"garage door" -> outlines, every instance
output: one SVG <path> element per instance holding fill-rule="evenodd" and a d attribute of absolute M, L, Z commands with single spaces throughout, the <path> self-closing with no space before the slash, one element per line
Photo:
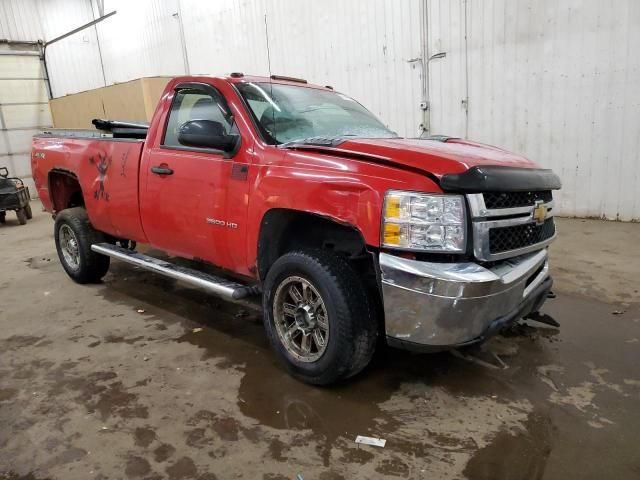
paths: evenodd
<path fill-rule="evenodd" d="M 31 195 L 35 196 L 36 192 L 31 178 L 30 161 L 30 153 L 31 137 L 44 128 L 51 126 L 51 119 L 42 64 L 38 56 L 37 47 L 16 49 L 10 45 L 0 45 L 0 166 L 6 166 L 12 176 L 21 177 L 29 186 Z"/>

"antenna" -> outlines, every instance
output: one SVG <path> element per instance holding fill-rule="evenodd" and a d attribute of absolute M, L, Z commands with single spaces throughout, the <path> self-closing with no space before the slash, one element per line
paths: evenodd
<path fill-rule="evenodd" d="M 273 102 L 273 86 L 271 66 L 270 51 L 267 14 L 266 12 L 264 16 L 265 28 L 266 45 L 267 53 L 268 71 L 269 75 L 269 87 L 270 91 L 269 94 Z M 273 138 L 277 143 L 277 136 L 275 116 L 275 109 L 271 106 L 272 112 Z"/>
<path fill-rule="evenodd" d="M 267 16 L 266 12 L 264 16 L 265 28 L 266 46 L 267 52 L 268 70 L 269 76 L 270 78 L 272 74 L 271 70 L 270 51 L 269 41 L 268 26 Z"/>

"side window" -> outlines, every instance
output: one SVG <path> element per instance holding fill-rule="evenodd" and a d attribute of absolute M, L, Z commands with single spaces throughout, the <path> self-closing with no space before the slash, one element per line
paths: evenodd
<path fill-rule="evenodd" d="M 200 90 L 186 89 L 177 91 L 170 110 L 165 134 L 162 145 L 166 146 L 183 147 L 178 140 L 178 133 L 181 126 L 186 122 L 192 120 L 213 120 L 221 123 L 226 133 L 235 133 L 229 118 L 224 113 L 225 109 L 222 105 L 222 99 L 217 95 L 212 95 Z"/>

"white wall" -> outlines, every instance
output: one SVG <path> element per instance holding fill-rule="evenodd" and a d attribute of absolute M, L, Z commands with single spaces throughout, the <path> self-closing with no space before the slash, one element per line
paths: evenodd
<path fill-rule="evenodd" d="M 420 109 L 422 77 L 420 63 L 407 61 L 445 51 L 448 56 L 429 62 L 429 92 L 431 132 L 465 136 L 520 152 L 560 174 L 565 185 L 558 197 L 558 212 L 567 215 L 594 216 L 625 220 L 640 219 L 640 162 L 637 158 L 640 147 L 640 55 L 635 51 L 640 43 L 640 1 L 616 0 L 615 6 L 596 0 L 216 0 L 105 0 L 105 12 L 117 10 L 116 16 L 50 47 L 47 54 L 54 95 L 58 96 L 142 76 L 183 74 L 188 63 L 190 73 L 238 72 L 268 74 L 266 27 L 272 72 L 304 77 L 315 83 L 330 85 L 357 98 L 401 135 L 416 136 L 424 115 Z M 47 39 L 97 17 L 97 5 L 89 0 L 0 0 L 0 37 L 38 34 Z M 425 46 L 421 39 L 421 23 L 427 24 Z M 185 59 L 179 24 L 184 26 Z M 37 18 L 24 28 L 23 20 Z"/>
<path fill-rule="evenodd" d="M 117 14 L 101 23 L 97 27 L 106 75 L 107 84 L 126 81 L 143 76 L 166 75 L 181 75 L 185 73 L 182 54 L 178 20 L 172 16 L 177 12 L 177 0 L 134 1 L 130 0 L 106 0 L 105 5 L 105 13 L 116 10 Z"/>
<path fill-rule="evenodd" d="M 92 20 L 93 16 L 92 4 L 87 0 L 0 0 L 0 39 L 12 41 L 25 41 L 50 40 Z M 98 52 L 98 46 L 95 28 L 90 28 L 57 43 L 47 49 L 47 60 L 51 67 L 49 71 L 54 97 L 98 87 L 104 85 Z"/>
<path fill-rule="evenodd" d="M 31 178 L 30 152 L 32 136 L 51 124 L 47 90 L 37 45 L 10 45 L 0 42 L 0 167 L 6 167 L 9 171 L 10 176 L 16 176 L 24 179 L 33 196 L 36 192 Z"/>
<path fill-rule="evenodd" d="M 464 136 L 519 152 L 556 171 L 563 179 L 563 188 L 557 197 L 559 211 L 567 215 L 594 216 L 625 220 L 640 220 L 640 55 L 637 50 L 640 45 L 640 3 L 636 0 L 616 0 L 613 4 L 596 0 L 486 0 L 481 2 L 458 0 L 429 0 L 430 49 L 448 51 L 447 59 L 431 62 L 432 125 L 440 132 Z M 464 82 L 465 70 L 468 71 L 468 116 L 461 104 L 467 93 Z M 465 57 L 465 30 L 467 41 Z"/>
<path fill-rule="evenodd" d="M 269 73 L 267 49 L 267 30 L 272 73 L 304 77 L 315 83 L 331 85 L 359 99 L 401 134 L 416 136 L 420 122 L 420 69 L 406 60 L 420 56 L 420 18 L 413 14 L 419 7 L 419 0 L 409 0 L 399 3 L 395 0 L 344 1 L 338 0 L 311 1 L 237 0 L 196 1 L 192 0 L 151 0 L 147 1 L 105 0 L 105 12 L 116 10 L 117 14 L 97 26 L 108 85 L 142 76 L 182 74 L 186 71 L 180 33 L 180 19 L 183 25 L 189 72 L 196 74 L 220 74 L 235 71 L 264 75 Z M 74 88 L 64 82 L 54 82 L 54 92 L 58 95 L 72 92 Z"/>

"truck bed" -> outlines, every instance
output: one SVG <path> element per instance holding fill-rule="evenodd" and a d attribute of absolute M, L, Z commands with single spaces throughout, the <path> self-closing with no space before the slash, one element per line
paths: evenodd
<path fill-rule="evenodd" d="M 103 138 L 112 139 L 116 138 L 129 139 L 145 139 L 149 128 L 148 123 L 133 122 L 103 119 L 93 119 L 92 123 L 96 128 L 96 130 L 90 129 L 56 129 L 54 128 L 43 131 L 43 135 L 58 137 L 75 138 Z"/>
<path fill-rule="evenodd" d="M 139 214 L 139 196 L 138 179 L 140 162 L 145 139 L 128 137 L 123 131 L 51 129 L 33 137 L 32 152 L 32 170 L 38 193 L 46 210 L 54 213 L 74 204 L 84 203 L 91 221 L 95 228 L 118 237 L 139 241 L 145 241 Z M 82 192 L 74 191 L 72 177 L 77 178 Z M 133 136 L 140 136 L 143 129 L 137 128 Z M 73 198 L 81 194 L 81 200 Z M 50 196 L 50 190 L 56 194 Z"/>

